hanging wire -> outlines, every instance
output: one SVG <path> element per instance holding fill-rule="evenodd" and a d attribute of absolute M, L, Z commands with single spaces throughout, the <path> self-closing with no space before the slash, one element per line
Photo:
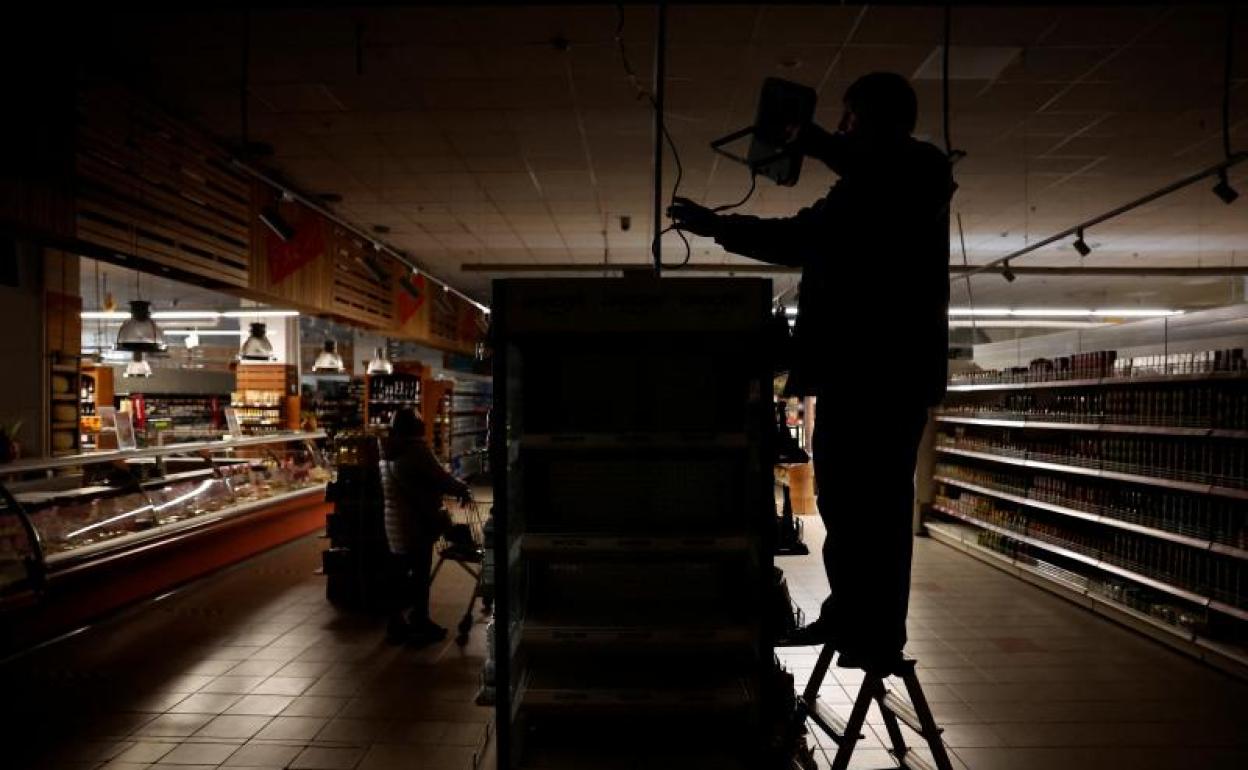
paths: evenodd
<path fill-rule="evenodd" d="M 949 69 L 951 34 L 952 10 L 951 3 L 946 3 L 944 11 L 944 40 L 942 48 L 942 108 L 943 132 L 946 155 L 952 158 L 953 154 L 950 126 L 950 98 Z"/>
<path fill-rule="evenodd" d="M 1225 158 L 1229 160 L 1233 156 L 1231 144 L 1230 117 L 1233 65 L 1236 2 L 1227 2 L 1225 38 L 1224 67 L 1222 113 L 1222 140 Z"/>
<path fill-rule="evenodd" d="M 977 336 L 977 323 L 975 313 L 975 304 L 973 295 L 972 282 L 969 274 L 965 278 L 968 298 L 968 305 L 970 312 L 971 325 L 972 331 L 972 342 Z M 957 215 L 957 221 L 960 245 L 963 265 L 969 267 L 969 262 L 965 244 L 964 233 L 962 219 L 960 212 Z"/>
<path fill-rule="evenodd" d="M 751 171 L 749 188 L 745 196 L 737 202 L 713 207 L 711 211 L 717 213 L 737 208 L 745 204 L 753 195 L 757 186 L 757 175 Z"/>

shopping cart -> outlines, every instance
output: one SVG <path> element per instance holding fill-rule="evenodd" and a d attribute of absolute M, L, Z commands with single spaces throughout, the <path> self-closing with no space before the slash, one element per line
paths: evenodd
<path fill-rule="evenodd" d="M 474 579 L 474 586 L 467 608 L 457 627 L 456 643 L 462 646 L 466 644 L 474 622 L 474 611 L 477 599 L 481 599 L 481 613 L 488 616 L 492 609 L 492 593 L 487 591 L 483 581 L 485 556 L 484 533 L 484 518 L 476 501 L 458 507 L 458 511 L 451 516 L 452 524 L 437 542 L 435 548 L 438 558 L 430 577 L 431 586 L 445 562 L 449 561 L 457 564 Z"/>

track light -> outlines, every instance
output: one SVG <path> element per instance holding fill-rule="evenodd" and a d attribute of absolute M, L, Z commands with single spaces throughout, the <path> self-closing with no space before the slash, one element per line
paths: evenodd
<path fill-rule="evenodd" d="M 1002 265 L 1001 272 L 1003 277 L 1006 281 L 1011 283 L 1015 281 L 1017 277 L 1010 268 L 1009 262 L 1007 259 Z"/>
<path fill-rule="evenodd" d="M 1088 256 L 1092 250 L 1090 246 L 1086 242 L 1084 238 L 1084 232 L 1082 228 L 1078 228 L 1076 235 L 1076 238 L 1073 243 L 1074 248 L 1081 258 Z"/>
<path fill-rule="evenodd" d="M 260 221 L 264 224 L 283 242 L 289 242 L 294 238 L 295 232 L 293 228 L 284 220 L 278 212 L 275 207 L 263 209 L 259 215 Z"/>
<path fill-rule="evenodd" d="M 1235 189 L 1230 186 L 1227 170 L 1224 167 L 1219 173 L 1219 181 L 1212 189 L 1215 194 L 1226 204 L 1231 204 L 1239 197 L 1239 193 Z"/>

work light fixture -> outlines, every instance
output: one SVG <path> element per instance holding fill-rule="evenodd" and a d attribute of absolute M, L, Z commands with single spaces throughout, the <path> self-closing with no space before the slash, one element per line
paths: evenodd
<path fill-rule="evenodd" d="M 1239 194 L 1235 189 L 1230 186 L 1227 170 L 1224 168 L 1219 173 L 1219 181 L 1212 189 L 1215 194 L 1226 204 L 1231 204 L 1238 198 Z"/>
<path fill-rule="evenodd" d="M 1087 256 L 1091 253 L 1092 249 L 1086 242 L 1084 238 L 1084 232 L 1082 228 L 1078 228 L 1076 235 L 1076 238 L 1073 243 L 1074 248 L 1081 258 Z"/>

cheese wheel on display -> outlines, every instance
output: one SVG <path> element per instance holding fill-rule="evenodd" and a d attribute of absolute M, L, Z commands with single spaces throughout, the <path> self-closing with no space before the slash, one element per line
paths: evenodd
<path fill-rule="evenodd" d="M 72 449 L 74 445 L 74 433 L 65 431 L 57 431 L 52 434 L 52 445 L 54 450 L 59 451 Z"/>
<path fill-rule="evenodd" d="M 70 388 L 69 378 L 62 375 L 52 375 L 51 382 L 52 391 L 57 394 L 61 394 L 68 393 Z"/>
<path fill-rule="evenodd" d="M 53 420 L 57 422 L 71 422 L 76 421 L 78 417 L 77 410 L 73 404 L 56 404 L 53 408 Z"/>

